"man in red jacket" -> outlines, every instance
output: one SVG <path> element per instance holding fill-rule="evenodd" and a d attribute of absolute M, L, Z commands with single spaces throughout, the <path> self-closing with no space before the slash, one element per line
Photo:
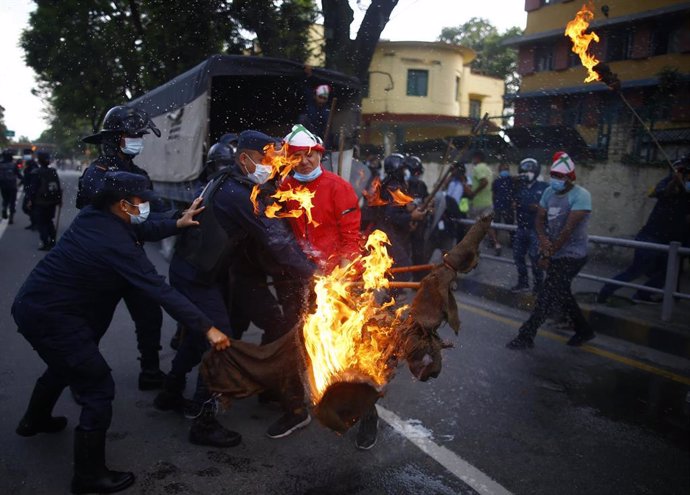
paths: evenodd
<path fill-rule="evenodd" d="M 283 141 L 290 155 L 301 159 L 294 169 L 294 175 L 286 179 L 281 186 L 281 190 L 304 188 L 315 194 L 312 200 L 311 223 L 306 212 L 297 218 L 290 218 L 290 224 L 295 235 L 303 250 L 321 269 L 325 273 L 329 273 L 334 267 L 347 262 L 360 254 L 360 234 L 359 230 L 361 215 L 357 196 L 351 184 L 335 174 L 324 169 L 321 165 L 321 159 L 324 148 L 320 139 L 301 125 L 295 125 Z M 286 209 L 290 211 L 300 209 L 299 203 L 293 200 L 287 202 Z"/>

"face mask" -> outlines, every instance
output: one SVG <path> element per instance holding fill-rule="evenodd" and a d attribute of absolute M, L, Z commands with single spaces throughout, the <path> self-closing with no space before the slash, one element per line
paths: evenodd
<path fill-rule="evenodd" d="M 411 177 L 411 172 L 409 170 L 405 169 L 404 172 L 404 179 L 405 181 L 409 181 Z"/>
<path fill-rule="evenodd" d="M 322 167 L 318 166 L 308 174 L 301 174 L 297 172 L 294 173 L 294 178 L 300 182 L 311 182 L 317 178 L 322 174 Z"/>
<path fill-rule="evenodd" d="M 32 158 L 32 156 L 30 155 L 24 155 L 23 158 L 25 160 L 31 160 Z"/>
<path fill-rule="evenodd" d="M 504 170 L 499 173 L 500 177 L 508 177 L 510 176 L 510 172 Z"/>
<path fill-rule="evenodd" d="M 122 152 L 128 155 L 136 155 L 140 153 L 143 149 L 143 138 L 129 138 L 125 137 L 125 146 L 120 148 Z"/>
<path fill-rule="evenodd" d="M 561 191 L 565 190 L 566 185 L 566 181 L 564 180 L 552 178 L 550 180 L 550 185 L 552 189 L 557 192 L 561 192 Z"/>
<path fill-rule="evenodd" d="M 247 173 L 248 179 L 254 183 L 260 185 L 266 183 L 269 179 L 272 172 L 272 167 L 268 165 L 258 164 L 255 162 L 253 160 L 249 155 L 244 154 L 255 167 L 255 171 L 251 173 Z"/>
<path fill-rule="evenodd" d="M 134 215 L 128 212 L 132 224 L 139 224 L 144 223 L 147 219 L 149 215 L 150 211 L 150 202 L 143 202 L 138 205 L 134 205 L 128 202 L 129 205 L 136 206 L 139 210 L 139 215 Z"/>

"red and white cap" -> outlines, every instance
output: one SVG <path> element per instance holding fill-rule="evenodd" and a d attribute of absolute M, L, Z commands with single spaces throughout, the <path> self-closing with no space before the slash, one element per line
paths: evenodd
<path fill-rule="evenodd" d="M 555 172 L 563 174 L 567 176 L 572 180 L 575 180 L 576 177 L 575 172 L 575 165 L 573 161 L 568 154 L 562 151 L 558 151 L 553 156 L 551 168 L 551 172 Z"/>
<path fill-rule="evenodd" d="M 321 152 L 325 151 L 322 140 L 308 130 L 301 124 L 297 124 L 292 127 L 291 131 L 283 140 L 284 144 L 288 146 L 288 152 L 292 153 L 300 151 L 309 151 L 313 150 Z"/>
<path fill-rule="evenodd" d="M 325 85 L 320 85 L 315 88 L 315 92 L 316 96 L 321 96 L 328 97 L 331 89 L 329 85 L 323 84 Z"/>

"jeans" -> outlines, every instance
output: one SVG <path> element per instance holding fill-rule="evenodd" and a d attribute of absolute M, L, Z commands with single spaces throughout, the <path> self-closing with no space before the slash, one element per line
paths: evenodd
<path fill-rule="evenodd" d="M 571 284 L 573 279 L 586 263 L 587 257 L 581 258 L 562 258 L 552 259 L 548 268 L 542 290 L 539 292 L 534 310 L 526 322 L 521 326 L 519 331 L 520 335 L 533 339 L 541 325 L 546 319 L 551 310 L 560 307 L 564 314 L 570 317 L 574 324 L 576 334 L 585 335 L 592 333 L 591 327 L 583 315 L 571 291 Z"/>
<path fill-rule="evenodd" d="M 537 266 L 538 254 L 538 242 L 536 233 L 533 229 L 519 228 L 514 232 L 513 245 L 513 257 L 518 273 L 518 286 L 529 286 L 528 272 L 526 262 L 526 257 L 528 254 L 532 263 L 533 283 L 533 287 L 537 293 L 543 284 L 544 272 Z"/>

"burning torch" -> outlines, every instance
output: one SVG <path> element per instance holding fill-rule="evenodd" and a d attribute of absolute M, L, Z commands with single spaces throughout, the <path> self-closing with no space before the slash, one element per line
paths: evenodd
<path fill-rule="evenodd" d="M 672 172 L 675 172 L 671 160 L 647 125 L 625 97 L 621 90 L 621 82 L 617 74 L 613 73 L 608 65 L 600 61 L 593 55 L 588 52 L 590 42 L 599 42 L 599 36 L 594 32 L 586 33 L 594 14 L 591 9 L 584 5 L 574 19 L 568 22 L 564 34 L 571 39 L 573 45 L 571 50 L 579 56 L 582 64 L 588 70 L 588 75 L 584 82 L 601 81 L 617 94 L 641 125 L 665 159 Z"/>

